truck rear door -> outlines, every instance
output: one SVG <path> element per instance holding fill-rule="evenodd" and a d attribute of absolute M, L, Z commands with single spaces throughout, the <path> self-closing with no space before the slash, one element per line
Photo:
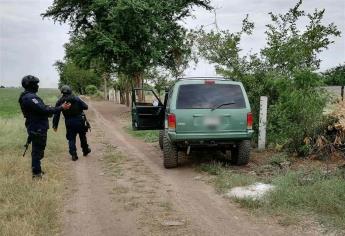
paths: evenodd
<path fill-rule="evenodd" d="M 180 85 L 177 97 L 175 114 L 177 122 L 176 127 L 176 133 L 186 133 L 190 132 L 197 133 L 236 132 L 247 131 L 247 115 L 249 111 L 247 107 L 243 92 L 241 86 L 237 84 L 221 83 L 217 83 L 217 81 L 207 81 L 197 84 L 188 84 Z"/>

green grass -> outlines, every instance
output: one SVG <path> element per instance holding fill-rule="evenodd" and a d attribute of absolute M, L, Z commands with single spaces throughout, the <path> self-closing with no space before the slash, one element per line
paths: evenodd
<path fill-rule="evenodd" d="M 64 129 L 56 133 L 48 132 L 48 143 L 42 165 L 47 174 L 41 181 L 32 181 L 31 174 L 31 165 L 30 148 L 28 151 L 26 157 L 22 157 L 23 149 L 23 145 L 26 140 L 26 131 L 24 123 L 17 100 L 21 90 L 17 89 L 0 89 L 0 98 L 1 102 L 0 107 L 0 168 L 0 235 L 56 235 L 60 233 L 59 214 L 62 207 L 62 201 L 64 186 L 64 177 L 65 173 L 63 159 L 66 155 L 67 151 Z M 58 92 L 57 90 L 43 90 L 41 95 L 46 102 L 52 104 L 56 101 Z"/>
<path fill-rule="evenodd" d="M 271 183 L 276 186 L 275 190 L 267 194 L 265 198 L 260 200 L 244 199 L 233 199 L 243 207 L 248 208 L 261 215 L 264 214 L 277 216 L 281 225 L 300 224 L 304 219 L 308 218 L 316 221 L 325 227 L 326 230 L 330 230 L 345 231 L 345 170 L 339 170 L 327 175 L 321 171 L 316 169 L 308 172 L 294 171 L 276 172 L 273 176 L 263 178 L 244 172 L 240 172 L 218 162 L 202 164 L 197 168 L 214 176 L 213 182 L 218 192 L 224 193 L 236 186 L 246 186 L 258 182 L 262 182 Z"/>
<path fill-rule="evenodd" d="M 126 132 L 135 137 L 140 139 L 144 140 L 144 141 L 149 143 L 158 142 L 159 138 L 159 131 L 155 130 L 150 130 L 138 131 L 134 131 L 131 126 L 127 126 L 124 128 L 126 131 Z"/>
<path fill-rule="evenodd" d="M 12 88 L 4 88 L 0 89 L 0 117 L 7 118 L 15 117 L 16 116 L 21 114 L 20 106 L 19 105 L 18 101 L 20 94 L 23 90 L 22 89 Z M 56 98 L 59 93 L 57 89 L 40 89 L 38 95 L 43 98 L 46 105 L 55 105 L 55 103 L 57 99 Z"/>
<path fill-rule="evenodd" d="M 288 215 L 297 213 L 303 215 L 310 212 L 322 224 L 328 227 L 333 228 L 333 227 L 345 230 L 345 181 L 344 174 L 339 171 L 327 176 L 319 171 L 316 170 L 308 174 L 305 173 L 292 171 L 282 176 L 277 177 L 271 182 L 277 187 L 275 191 L 268 195 L 266 201 L 263 201 L 261 208 L 268 212 L 277 213 Z"/>
<path fill-rule="evenodd" d="M 216 161 L 214 161 L 210 163 L 203 163 L 197 168 L 200 170 L 208 173 L 215 176 L 214 181 L 214 182 L 216 189 L 219 193 L 223 193 L 230 189 L 234 187 L 241 186 L 249 185 L 255 183 L 256 179 L 252 176 L 246 175 L 240 173 L 236 173 L 236 172 L 229 169 L 220 162 Z"/>

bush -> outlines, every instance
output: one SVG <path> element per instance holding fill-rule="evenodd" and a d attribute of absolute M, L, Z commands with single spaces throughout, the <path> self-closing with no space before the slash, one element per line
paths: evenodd
<path fill-rule="evenodd" d="M 280 93 L 285 90 L 288 78 L 283 76 L 278 73 L 263 71 L 259 71 L 252 75 L 245 75 L 239 79 L 243 84 L 245 88 L 250 102 L 251 108 L 254 118 L 254 122 L 253 127 L 254 131 L 253 141 L 257 143 L 258 135 L 259 123 L 260 101 L 260 96 L 269 96 L 268 103 L 268 107 L 276 103 L 278 99 Z"/>
<path fill-rule="evenodd" d="M 96 95 L 98 91 L 97 87 L 93 85 L 88 85 L 87 87 L 86 85 L 85 91 L 87 95 Z"/>
<path fill-rule="evenodd" d="M 325 94 L 319 87 L 321 85 L 319 76 L 314 73 L 307 71 L 300 71 L 295 73 L 293 78 L 288 81 L 281 90 L 281 93 L 276 104 L 269 107 L 268 134 L 269 141 L 282 145 L 290 152 L 295 152 L 301 155 L 306 155 L 310 153 L 312 146 L 308 140 L 311 140 L 315 138 L 319 127 L 323 125 L 325 117 L 323 113 L 327 100 Z"/>

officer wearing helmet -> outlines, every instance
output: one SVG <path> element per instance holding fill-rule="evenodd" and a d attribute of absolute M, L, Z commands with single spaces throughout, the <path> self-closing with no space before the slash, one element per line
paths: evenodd
<path fill-rule="evenodd" d="M 22 87 L 26 90 L 20 95 L 19 102 L 20 106 L 23 114 L 26 120 L 25 125 L 27 129 L 28 137 L 32 144 L 32 172 L 33 178 L 41 178 L 44 173 L 41 168 L 41 161 L 44 156 L 45 149 L 47 140 L 47 131 L 49 128 L 48 117 L 50 117 L 54 114 L 59 113 L 63 110 L 66 110 L 70 108 L 70 104 L 64 103 L 59 106 L 54 108 L 45 105 L 43 101 L 37 94 L 39 86 L 39 80 L 36 76 L 28 75 L 22 78 Z"/>
<path fill-rule="evenodd" d="M 84 156 L 87 156 L 91 151 L 87 142 L 86 131 L 87 133 L 88 129 L 85 125 L 84 115 L 83 111 L 88 109 L 88 105 L 77 96 L 73 95 L 72 91 L 70 87 L 64 84 L 61 88 L 62 97 L 56 102 L 56 107 L 62 106 L 60 105 L 66 102 L 72 104 L 69 110 L 62 111 L 65 119 L 66 130 L 67 132 L 66 137 L 68 141 L 69 147 L 69 152 L 71 156 L 73 161 L 79 160 L 78 159 L 76 144 L 76 139 L 77 135 L 79 135 L 81 147 Z M 54 115 L 53 122 L 53 127 L 54 131 L 57 131 L 60 117 L 60 111 Z"/>

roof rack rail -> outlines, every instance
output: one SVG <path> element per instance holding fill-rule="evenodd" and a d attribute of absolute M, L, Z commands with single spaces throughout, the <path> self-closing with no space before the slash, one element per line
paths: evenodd
<path fill-rule="evenodd" d="M 221 77 L 203 77 L 199 76 L 201 77 L 181 77 L 176 80 L 194 80 L 207 79 L 222 80 L 230 80 L 232 79 Z"/>

